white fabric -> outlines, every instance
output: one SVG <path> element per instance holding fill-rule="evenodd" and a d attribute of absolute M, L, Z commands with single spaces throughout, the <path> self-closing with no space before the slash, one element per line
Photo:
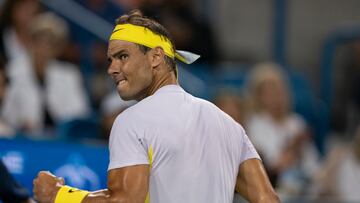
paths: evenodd
<path fill-rule="evenodd" d="M 264 159 L 270 164 L 275 164 L 279 158 L 285 146 L 297 135 L 303 130 L 305 130 L 305 124 L 303 120 L 298 116 L 294 114 L 290 115 L 286 121 L 281 125 L 274 121 L 268 114 L 264 113 L 258 113 L 253 115 L 247 124 L 248 135 L 255 146 L 263 155 Z"/>
<path fill-rule="evenodd" d="M 345 202 L 360 202 L 360 194 L 359 190 L 360 186 L 360 160 L 356 159 L 356 158 L 353 153 L 348 153 L 343 159 L 338 166 L 339 167 L 337 176 L 336 177 L 336 182 L 333 184 L 337 184 L 339 199 Z"/>
<path fill-rule="evenodd" d="M 47 105 L 50 114 L 55 122 L 84 116 L 88 114 L 90 110 L 88 104 L 85 90 L 83 87 L 81 76 L 74 65 L 65 62 L 53 61 L 47 67 L 45 75 L 45 89 L 40 88 L 28 57 L 20 57 L 16 60 L 12 60 L 7 67 L 11 83 L 4 101 L 4 106 L 2 111 L 2 115 L 5 120 L 15 128 L 22 127 L 28 123 L 34 126 L 33 132 L 37 133 L 42 131 L 44 126 L 44 109 Z"/>
<path fill-rule="evenodd" d="M 304 120 L 297 114 L 290 114 L 282 124 L 275 122 L 267 113 L 258 113 L 253 115 L 247 124 L 247 131 L 250 139 L 253 143 L 255 147 L 260 153 L 265 163 L 269 165 L 269 167 L 273 167 L 280 158 L 282 152 L 291 140 L 301 133 L 306 131 L 306 125 Z M 314 144 L 310 142 L 306 142 L 301 150 L 301 159 L 290 170 L 294 169 L 300 170 L 303 175 L 310 177 L 315 173 L 319 166 L 319 161 L 318 163 L 319 155 Z M 279 186 L 290 184 L 280 180 Z"/>
<path fill-rule="evenodd" d="M 242 127 L 211 103 L 188 94 L 181 87 L 174 85 L 169 85 L 159 89 L 154 95 L 148 97 L 126 110 L 118 116 L 114 123 L 110 137 L 110 159 L 109 170 L 139 164 L 149 164 L 148 154 L 149 148 L 153 147 L 153 161 L 150 176 L 150 203 L 229 203 L 233 200 L 235 184 L 239 166 L 245 160 L 259 157 L 246 135 Z"/>
<path fill-rule="evenodd" d="M 2 38 L 3 37 L 4 46 L 6 55 L 7 55 L 9 61 L 15 59 L 24 57 L 28 55 L 28 53 L 26 49 L 19 41 L 16 32 L 11 28 L 9 28 L 5 30 L 4 31 Z"/>
<path fill-rule="evenodd" d="M 186 51 L 180 50 L 176 50 L 176 53 L 181 56 L 185 59 L 184 63 L 188 64 L 192 64 L 194 62 L 201 57 L 199 56 L 201 55 L 196 54 Z"/>

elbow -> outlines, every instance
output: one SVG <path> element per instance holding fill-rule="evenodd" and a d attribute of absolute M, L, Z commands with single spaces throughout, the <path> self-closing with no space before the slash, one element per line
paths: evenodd
<path fill-rule="evenodd" d="M 278 196 L 275 192 L 271 192 L 264 194 L 259 196 L 258 202 L 257 200 L 256 203 L 279 203 L 281 202 Z"/>
<path fill-rule="evenodd" d="M 112 196 L 111 198 L 110 196 L 108 203 L 124 203 L 131 202 L 130 199 L 125 196 Z"/>
<path fill-rule="evenodd" d="M 108 203 L 130 203 L 128 202 L 135 203 L 141 203 L 145 202 L 145 198 L 144 200 L 137 198 L 131 197 L 124 195 L 116 195 L 118 196 L 114 196 L 110 197 Z"/>

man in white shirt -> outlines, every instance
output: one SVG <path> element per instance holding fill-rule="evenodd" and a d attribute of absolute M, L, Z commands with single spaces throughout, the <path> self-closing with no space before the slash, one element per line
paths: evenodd
<path fill-rule="evenodd" d="M 34 190 L 35 198 L 40 202 L 54 202 L 58 203 L 69 202 L 83 203 L 116 202 L 138 202 L 173 203 L 182 202 L 207 203 L 211 202 L 224 203 L 232 202 L 235 189 L 251 202 L 279 202 L 278 198 L 269 182 L 258 155 L 241 126 L 212 104 L 186 93 L 177 83 L 177 71 L 174 58 L 187 63 L 193 62 L 197 57 L 193 54 L 187 52 L 175 51 L 174 47 L 165 28 L 156 22 L 144 17 L 137 10 L 119 18 L 109 42 L 108 57 L 111 63 L 107 71 L 115 82 L 120 96 L 125 100 L 135 99 L 140 102 L 126 110 L 115 120 L 110 137 L 110 161 L 108 173 L 108 189 L 94 192 L 89 192 L 65 186 L 63 180 L 54 176 L 49 172 L 40 172 L 38 178 L 34 180 Z"/>

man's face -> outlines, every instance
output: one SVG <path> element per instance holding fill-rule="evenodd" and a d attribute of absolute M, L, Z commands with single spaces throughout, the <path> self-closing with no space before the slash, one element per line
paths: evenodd
<path fill-rule="evenodd" d="M 110 64 L 108 68 L 108 73 L 114 81 L 116 85 L 118 93 L 122 99 L 127 100 L 140 100 L 146 97 L 149 88 L 153 81 L 153 72 L 152 68 L 150 64 L 150 59 L 148 55 L 143 53 L 136 44 L 120 40 L 112 40 L 109 42 L 108 55 L 107 53 Z"/>

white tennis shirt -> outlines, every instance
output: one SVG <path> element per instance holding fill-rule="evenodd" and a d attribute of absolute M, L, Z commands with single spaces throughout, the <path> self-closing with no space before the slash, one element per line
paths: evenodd
<path fill-rule="evenodd" d="M 243 128 L 230 117 L 211 103 L 193 96 L 184 91 L 179 85 L 168 85 L 157 90 L 154 95 L 148 97 L 126 110 L 117 117 L 111 131 L 109 147 L 110 151 L 110 159 L 109 170 L 129 166 L 143 164 L 151 164 L 149 193 L 151 203 L 232 203 L 239 165 L 245 160 L 260 157 L 246 135 Z"/>

